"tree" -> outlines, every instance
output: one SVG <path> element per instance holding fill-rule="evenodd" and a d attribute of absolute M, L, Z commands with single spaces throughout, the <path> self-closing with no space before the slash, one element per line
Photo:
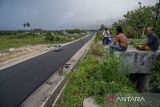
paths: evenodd
<path fill-rule="evenodd" d="M 30 27 L 31 26 L 29 22 L 25 23 L 23 25 L 24 29 L 26 27 Z"/>
<path fill-rule="evenodd" d="M 157 7 L 156 14 L 156 20 L 157 20 L 160 12 L 159 8 L 160 10 L 160 0 L 159 0 L 159 4 L 158 2 L 155 7 Z"/>
<path fill-rule="evenodd" d="M 30 27 L 30 23 L 28 22 L 26 23 L 27 27 Z"/>
<path fill-rule="evenodd" d="M 25 22 L 23 25 L 24 28 L 27 26 Z"/>
<path fill-rule="evenodd" d="M 103 23 L 102 25 L 101 25 L 99 30 L 102 31 L 106 28 L 105 27 Z"/>
<path fill-rule="evenodd" d="M 131 11 L 127 12 L 128 13 L 124 15 L 124 19 L 122 20 L 120 20 L 116 22 L 111 26 L 113 27 L 118 26 L 122 26 L 126 34 L 127 32 L 129 36 L 130 35 L 131 35 L 135 38 L 140 38 L 144 36 L 146 27 L 149 26 L 154 26 L 157 31 L 158 32 L 160 28 L 160 20 L 155 20 L 156 15 L 157 11 L 156 11 L 159 5 L 158 6 L 158 2 L 155 6 L 149 7 L 151 6 L 144 6 L 142 7 L 140 2 L 137 4 L 139 4 L 139 8 Z M 154 25 L 155 23 L 155 27 Z"/>

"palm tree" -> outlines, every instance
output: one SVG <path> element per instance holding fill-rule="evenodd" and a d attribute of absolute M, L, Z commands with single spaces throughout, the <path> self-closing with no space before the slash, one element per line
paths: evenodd
<path fill-rule="evenodd" d="M 27 27 L 30 27 L 30 23 L 28 22 L 26 23 Z"/>
<path fill-rule="evenodd" d="M 30 27 L 31 26 L 29 22 L 23 24 L 24 28 L 26 27 Z"/>
<path fill-rule="evenodd" d="M 23 25 L 24 28 L 27 26 L 25 22 Z"/>

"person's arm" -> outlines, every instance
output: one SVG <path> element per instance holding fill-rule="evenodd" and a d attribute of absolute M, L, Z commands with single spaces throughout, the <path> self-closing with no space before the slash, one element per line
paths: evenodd
<path fill-rule="evenodd" d="M 107 34 L 110 35 L 110 33 L 111 32 L 107 31 Z"/>
<path fill-rule="evenodd" d="M 153 43 L 156 38 L 155 36 L 151 36 L 147 42 L 149 43 L 147 44 L 153 44 Z"/>
<path fill-rule="evenodd" d="M 145 43 L 141 44 L 144 46 L 149 46 L 150 43 L 151 45 L 154 41 L 155 37 L 153 36 L 149 38 L 148 39 Z"/>
<path fill-rule="evenodd" d="M 103 31 L 103 36 L 105 36 L 105 31 Z"/>
<path fill-rule="evenodd" d="M 145 46 L 148 46 L 148 42 L 146 42 L 141 45 Z"/>
<path fill-rule="evenodd" d="M 118 36 L 114 37 L 116 38 L 113 38 L 113 44 L 116 44 L 118 41 Z"/>

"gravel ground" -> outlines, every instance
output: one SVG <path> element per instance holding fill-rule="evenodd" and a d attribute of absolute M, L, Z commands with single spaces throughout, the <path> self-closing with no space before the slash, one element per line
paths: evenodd
<path fill-rule="evenodd" d="M 35 45 L 33 46 L 29 45 L 24 47 L 9 49 L 13 51 L 9 51 L 4 53 L 0 53 L 0 69 L 2 69 L 10 66 L 23 61 L 39 55 L 49 51 L 51 46 L 52 45 L 48 45 L 42 44 L 44 45 Z"/>

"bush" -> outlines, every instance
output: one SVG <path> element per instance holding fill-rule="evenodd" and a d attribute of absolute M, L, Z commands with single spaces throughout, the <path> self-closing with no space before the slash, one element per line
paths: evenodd
<path fill-rule="evenodd" d="M 129 45 L 131 45 L 135 48 L 139 45 L 144 43 L 145 40 L 143 39 L 130 39 L 129 41 Z"/>
<path fill-rule="evenodd" d="M 46 35 L 45 38 L 46 41 L 54 41 L 54 36 L 50 35 Z"/>
<path fill-rule="evenodd" d="M 62 38 L 61 38 L 57 36 L 56 35 L 54 40 L 57 41 L 62 41 Z"/>
<path fill-rule="evenodd" d="M 66 41 L 64 42 L 70 41 L 70 37 L 69 36 L 61 35 L 46 35 L 45 40 L 48 41 L 56 41 L 54 42 L 62 41 Z"/>
<path fill-rule="evenodd" d="M 151 78 L 150 83 L 152 88 L 151 92 L 158 93 L 160 93 L 160 54 L 159 54 L 156 59 L 154 63 L 153 64 L 152 68 L 151 69 Z"/>
<path fill-rule="evenodd" d="M 96 36 L 96 39 L 94 40 L 102 40 L 103 38 L 102 32 L 99 31 Z"/>
<path fill-rule="evenodd" d="M 119 70 L 120 66 L 120 58 L 116 56 L 113 55 L 112 57 L 102 51 L 103 58 L 102 56 L 100 57 L 105 59 L 100 63 L 95 55 L 97 55 L 98 50 L 103 50 L 103 48 L 101 47 L 99 47 L 99 45 L 95 43 L 95 44 L 91 46 L 91 48 L 87 54 L 84 58 L 79 64 L 77 69 L 71 78 L 69 82 L 64 91 L 63 96 L 63 100 L 61 104 L 57 105 L 59 107 L 81 107 L 83 102 L 84 98 L 91 96 L 94 96 L 96 99 L 97 103 L 104 103 L 104 98 L 106 93 L 128 93 L 135 92 L 134 88 L 135 88 L 131 82 L 129 80 L 126 73 Z"/>
<path fill-rule="evenodd" d="M 90 50 L 91 54 L 95 55 L 96 56 L 102 56 L 103 54 L 103 50 L 102 46 L 99 45 L 95 42 L 91 44 L 91 46 Z"/>

